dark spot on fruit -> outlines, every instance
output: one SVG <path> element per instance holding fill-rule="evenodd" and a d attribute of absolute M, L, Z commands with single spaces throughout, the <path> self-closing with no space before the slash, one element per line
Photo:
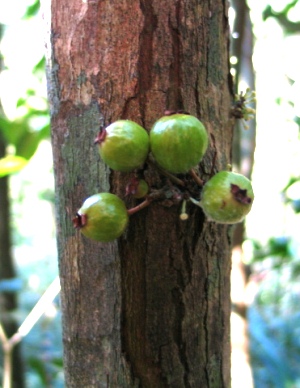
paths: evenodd
<path fill-rule="evenodd" d="M 231 192 L 233 195 L 234 199 L 240 203 L 249 205 L 252 201 L 252 199 L 251 198 L 247 196 L 247 190 L 245 189 L 241 189 L 238 185 L 232 184 L 231 185 Z"/>

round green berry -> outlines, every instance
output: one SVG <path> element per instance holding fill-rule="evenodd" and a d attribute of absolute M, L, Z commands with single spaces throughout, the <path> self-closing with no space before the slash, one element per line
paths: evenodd
<path fill-rule="evenodd" d="M 141 166 L 145 161 L 148 155 L 149 149 L 149 136 L 146 130 L 138 124 L 129 120 L 119 120 L 100 130 L 100 132 L 95 141 L 99 146 L 99 153 L 104 162 L 112 169 L 117 171 L 128 172 Z"/>
<path fill-rule="evenodd" d="M 219 172 L 206 182 L 202 191 L 200 204 L 207 217 L 212 221 L 225 224 L 234 224 L 242 221 L 246 215 L 250 212 L 254 198 L 254 194 L 250 180 L 243 175 L 228 171 Z"/>
<path fill-rule="evenodd" d="M 169 116 L 165 116 L 159 119 L 153 126 L 150 132 L 150 147 L 153 155 L 159 165 L 170 172 L 175 173 L 185 173 L 198 164 L 202 159 L 206 151 L 208 144 L 208 137 L 207 132 L 202 122 L 192 115 L 184 114 L 174 114 Z"/>
<path fill-rule="evenodd" d="M 129 182 L 126 187 L 126 195 L 130 195 L 133 197 L 138 199 L 143 198 L 147 195 L 149 191 L 149 187 L 147 183 L 144 179 L 138 179 L 137 177 L 133 177 Z"/>
<path fill-rule="evenodd" d="M 93 240 L 104 242 L 112 241 L 120 236 L 124 231 L 128 223 L 129 218 L 126 207 L 122 199 L 115 195 L 110 193 L 100 193 L 91 196 L 85 200 L 82 206 L 78 211 L 76 216 L 73 221 L 75 227 L 79 228 L 83 235 Z"/>

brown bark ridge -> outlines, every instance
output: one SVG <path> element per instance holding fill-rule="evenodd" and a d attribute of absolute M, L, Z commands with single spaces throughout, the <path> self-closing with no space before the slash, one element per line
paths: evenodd
<path fill-rule="evenodd" d="M 97 192 L 110 190 L 123 198 L 129 174 L 112 172 L 103 164 L 93 143 L 100 123 L 105 125 L 118 119 L 132 119 L 149 130 L 166 109 L 184 109 L 202 120 L 210 133 L 210 147 L 199 167 L 201 178 L 207 179 L 211 172 L 226 168 L 231 159 L 232 121 L 229 116 L 231 96 L 228 60 L 228 34 L 227 3 L 222 0 L 211 1 L 105 0 L 52 0 L 51 43 L 51 56 L 48 64 L 49 96 L 52 120 L 52 134 L 57 200 L 57 229 L 59 250 L 66 387 L 141 387 L 145 388 L 174 387 L 230 387 L 230 350 L 229 327 L 230 305 L 230 239 L 227 226 L 207 222 L 200 208 L 189 206 L 189 218 L 185 223 L 179 220 L 180 205 L 168 206 L 157 201 L 130 218 L 129 228 L 118 241 L 103 244 L 89 241 L 73 229 L 71 220 L 85 198 Z M 146 162 L 143 173 L 151 187 L 159 188 L 167 182 Z M 128 208 L 137 203 L 125 199 Z"/>

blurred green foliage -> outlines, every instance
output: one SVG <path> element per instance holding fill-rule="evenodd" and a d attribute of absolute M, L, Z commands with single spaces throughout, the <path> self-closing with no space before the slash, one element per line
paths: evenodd
<path fill-rule="evenodd" d="M 270 237 L 268 241 L 263 244 L 259 241 L 251 241 L 252 247 L 252 259 L 250 265 L 252 269 L 250 280 L 257 290 L 254 302 L 248 307 L 248 323 L 250 351 L 255 388 L 300 388 L 300 306 L 299 299 L 300 291 L 299 287 L 300 281 L 300 250 L 299 241 L 287 233 L 286 235 Z M 300 34 L 300 21 L 290 19 L 290 15 L 297 8 L 299 11 L 299 0 L 276 2 L 270 0 L 262 15 L 263 21 L 271 18 L 275 19 L 281 27 L 285 36 Z M 282 201 L 284 206 L 293 210 L 295 217 L 299 217 L 300 209 L 300 176 L 287 177 L 287 184 L 282 190 Z M 296 116 L 294 120 L 300 128 L 300 118 Z M 277 101 L 278 105 L 284 102 L 279 95 Z M 289 104 L 294 107 L 294 101 L 290 100 Z M 292 86 L 295 80 L 289 80 Z"/>
<path fill-rule="evenodd" d="M 17 102 L 17 106 L 22 112 L 21 116 L 14 120 L 9 120 L 1 109 L 0 112 L 0 124 L 1 140 L 8 150 L 8 154 L 4 158 L 0 159 L 0 177 L 18 171 L 24 167 L 29 159 L 33 156 L 42 140 L 49 138 L 50 134 L 49 115 L 48 107 L 46 98 L 40 95 L 38 91 L 34 89 L 28 89 L 25 96 L 20 96 Z M 45 59 L 43 56 L 33 68 L 32 73 L 40 82 L 45 75 Z M 27 9 L 22 19 L 30 19 L 38 14 L 40 7 L 40 2 L 39 0 L 32 3 Z M 5 59 L 2 57 L 1 65 L 2 69 L 6 68 Z M 1 38 L 5 33 L 5 29 L 1 27 Z"/>
<path fill-rule="evenodd" d="M 262 16 L 263 16 L 263 20 L 266 20 L 271 17 L 275 18 L 280 24 L 284 31 L 286 35 L 298 33 L 300 32 L 300 22 L 295 22 L 290 20 L 289 16 L 289 12 L 298 4 L 298 0 L 294 0 L 294 1 L 288 3 L 282 2 L 283 8 L 280 12 L 274 10 L 271 5 L 268 5 L 265 9 Z"/>
<path fill-rule="evenodd" d="M 250 348 L 252 356 L 252 363 L 255 385 L 258 388 L 296 388 L 300 387 L 300 377 L 299 373 L 300 359 L 300 344 L 299 337 L 300 317 L 299 307 L 296 311 L 290 311 L 283 314 L 278 314 L 278 311 L 274 311 L 274 306 L 265 306 L 262 308 L 254 304 L 250 308 L 248 313 L 250 341 Z"/>
<path fill-rule="evenodd" d="M 18 156 L 12 155 L 8 155 L 5 157 L 0 159 L 0 178 L 4 176 L 9 175 L 20 170 L 27 164 L 27 160 L 25 158 Z"/>
<path fill-rule="evenodd" d="M 291 177 L 286 185 L 283 190 L 283 194 L 285 203 L 291 205 L 295 213 L 300 213 L 300 177 Z M 299 192 L 299 197 L 292 195 L 291 197 L 291 190 L 292 190 L 295 189 Z"/>
<path fill-rule="evenodd" d="M 284 236 L 279 238 L 271 237 L 265 246 L 258 242 L 253 242 L 253 258 L 252 265 L 253 269 L 252 280 L 258 288 L 255 299 L 248 309 L 248 323 L 250 342 L 251 363 L 256 388 L 300 388 L 300 341 L 299 337 L 300 319 L 299 291 L 300 271 L 300 265 L 299 248 L 292 239 Z"/>
<path fill-rule="evenodd" d="M 38 179 L 36 175 L 30 179 L 28 173 L 18 174 L 10 178 L 11 225 L 13 232 L 14 251 L 19 252 L 14 254 L 17 266 L 17 277 L 0 280 L 0 293 L 15 293 L 20 305 L 13 313 L 18 323 L 21 324 L 57 274 L 57 261 L 53 231 L 53 219 L 54 189 L 48 177 L 50 173 L 48 164 L 41 163 L 39 173 L 44 175 Z M 22 170 L 27 165 L 26 171 L 30 171 L 30 165 L 42 141 L 49 140 L 50 136 L 49 114 L 47 100 L 41 92 L 45 79 L 45 58 L 41 57 L 31 71 L 37 82 L 22 95 L 18 99 L 16 105 L 18 114 L 16 119 L 9 119 L 0 108 L 0 139 L 2 146 L 6 151 L 0 160 L 0 178 Z M 61 332 L 61 321 L 58 297 L 50 309 L 37 323 L 21 343 L 21 347 L 26 374 L 26 386 L 31 388 L 52 387 L 64 387 Z M 43 240 L 39 240 L 44 250 L 37 243 L 38 235 L 31 236 L 32 223 L 40 223 L 39 213 L 45 216 L 47 225 L 40 224 L 39 228 L 42 232 Z M 36 1 L 27 8 L 22 20 L 28 20 L 37 16 L 40 6 L 40 1 Z M 33 203 L 35 208 L 30 217 L 25 220 L 25 229 L 21 227 L 22 220 Z M 0 350 L 0 386 L 3 364 L 2 354 Z M 9 70 L 5 62 L 6 58 L 2 56 L 2 69 Z M 6 28 L 1 29 L 1 33 L 5 34 Z M 50 233 L 47 239 L 46 233 Z"/>
<path fill-rule="evenodd" d="M 14 152 L 14 154 L 0 160 L 0 175 L 2 176 L 18 170 L 18 166 L 20 170 L 25 165 L 24 160 L 28 160 L 33 156 L 42 140 L 49 138 L 50 134 L 49 113 L 47 109 L 38 109 L 31 105 L 31 98 L 43 99 L 38 96 L 35 90 L 28 90 L 26 97 L 23 97 L 18 100 L 17 106 L 24 108 L 24 112 L 27 112 L 21 117 L 12 121 L 8 119 L 2 114 L 0 117 L 0 130 L 2 135 L 2 139 L 5 143 L 7 148 L 12 145 Z M 40 60 L 37 68 L 41 71 L 44 64 L 44 60 Z M 11 169 L 12 157 L 13 155 L 15 158 L 15 162 L 14 169 Z M 24 158 L 23 163 L 21 163 L 21 158 Z"/>
<path fill-rule="evenodd" d="M 24 19 L 28 19 L 37 15 L 40 9 L 40 1 L 38 0 L 34 2 L 33 3 L 33 4 L 28 7 L 23 17 Z"/>

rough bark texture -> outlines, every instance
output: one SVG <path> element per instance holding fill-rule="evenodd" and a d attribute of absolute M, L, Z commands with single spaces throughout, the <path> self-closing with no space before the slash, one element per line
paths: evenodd
<path fill-rule="evenodd" d="M 232 134 L 232 122 L 229 116 L 231 95 L 228 62 L 228 27 L 226 2 L 221 0 L 211 1 L 106 0 L 80 1 L 52 0 L 52 57 L 49 63 L 49 96 L 52 114 L 52 131 L 57 197 L 57 222 L 62 292 L 63 330 L 66 382 L 67 387 L 141 387 L 145 388 L 174 387 L 230 387 L 230 354 L 229 331 L 230 299 L 230 240 L 227 227 L 208 222 L 199 208 L 189 206 L 190 219 L 184 223 L 179 220 L 180 205 L 170 207 L 158 202 L 131 217 L 129 227 L 122 238 L 112 243 L 95 243 L 84 238 L 72 227 L 72 218 L 86 197 L 99 191 L 111 191 L 124 198 L 124 189 L 130 174 L 113 173 L 103 164 L 93 143 L 99 124 L 106 124 L 121 118 L 133 119 L 149 130 L 165 109 L 185 109 L 202 120 L 210 133 L 210 147 L 198 170 L 202 178 L 207 179 L 210 173 L 225 168 L 230 161 Z M 151 187 L 158 188 L 167 183 L 147 162 L 143 173 Z M 136 203 L 126 199 L 128 208 Z"/>

